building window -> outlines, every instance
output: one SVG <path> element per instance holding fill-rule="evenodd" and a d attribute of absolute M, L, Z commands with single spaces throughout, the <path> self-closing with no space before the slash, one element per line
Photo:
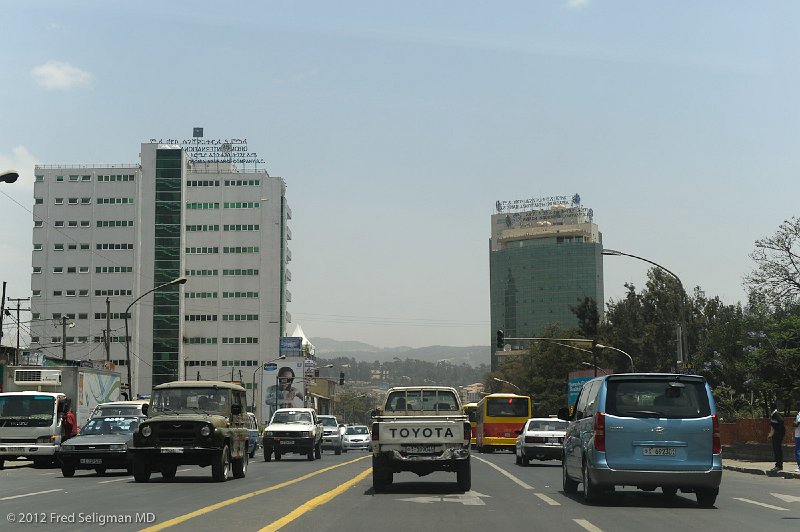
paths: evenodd
<path fill-rule="evenodd" d="M 89 267 L 87 266 L 80 266 L 79 269 L 79 273 L 89 273 Z"/>
<path fill-rule="evenodd" d="M 71 205 L 77 205 L 79 200 L 77 199 L 79 198 L 69 198 L 68 200 L 68 204 Z"/>
<path fill-rule="evenodd" d="M 81 198 L 81 204 L 83 205 L 87 205 L 91 204 L 91 198 L 89 197 L 85 197 Z"/>
<path fill-rule="evenodd" d="M 53 273 L 55 274 L 59 274 L 63 273 L 63 267 L 61 266 L 57 266 L 53 267 Z"/>
<path fill-rule="evenodd" d="M 35 274 L 39 274 L 42 272 L 42 268 L 39 266 L 34 266 L 33 269 L 33 273 Z"/>
<path fill-rule="evenodd" d="M 54 227 L 59 227 L 63 228 L 64 226 L 64 221 L 55 221 L 54 223 Z"/>
<path fill-rule="evenodd" d="M 90 221 L 88 220 L 84 220 L 80 221 L 80 226 L 84 228 L 87 228 L 91 226 Z"/>
<path fill-rule="evenodd" d="M 33 297 L 41 297 L 41 290 L 33 290 L 32 293 Z"/>
<path fill-rule="evenodd" d="M 73 220 L 74 221 L 68 221 L 68 227 L 76 227 L 78 226 L 78 222 Z"/>
<path fill-rule="evenodd" d="M 88 318 L 88 314 L 86 313 L 79 313 L 78 315 L 78 319 L 83 320 L 89 319 Z"/>
<path fill-rule="evenodd" d="M 56 182 L 63 182 L 64 180 L 64 176 L 56 176 Z"/>
<path fill-rule="evenodd" d="M 80 249 L 83 250 L 88 250 L 90 249 L 90 245 L 87 243 L 81 243 L 80 245 Z"/>
<path fill-rule="evenodd" d="M 63 251 L 64 249 L 64 244 L 54 244 L 54 250 L 57 251 Z"/>
<path fill-rule="evenodd" d="M 56 297 L 61 297 L 63 293 L 61 290 L 54 290 L 53 292 L 53 296 Z M 54 314 L 54 319 L 56 319 L 56 317 Z M 57 317 L 60 317 L 60 313 L 59 316 Z"/>
<path fill-rule="evenodd" d="M 34 227 L 39 228 L 43 227 L 43 221 L 41 220 L 35 220 L 34 223 Z"/>
<path fill-rule="evenodd" d="M 42 205 L 43 203 L 43 198 L 35 198 L 35 205 Z"/>
<path fill-rule="evenodd" d="M 67 269 L 67 273 L 76 273 L 76 267 L 69 267 L 68 265 Z"/>
<path fill-rule="evenodd" d="M 76 297 L 76 291 L 74 290 L 66 290 L 66 297 Z"/>
<path fill-rule="evenodd" d="M 57 205 L 63 205 L 63 198 L 54 198 L 54 204 Z"/>
<path fill-rule="evenodd" d="M 87 289 L 81 289 L 80 291 L 79 289 L 78 295 L 81 297 L 88 297 L 89 293 L 89 290 Z"/>
<path fill-rule="evenodd" d="M 77 175 L 70 175 L 69 177 L 69 181 L 72 182 L 76 182 L 79 180 L 79 176 Z"/>
<path fill-rule="evenodd" d="M 33 247 L 34 251 L 40 251 L 43 249 L 43 245 L 41 244 L 34 244 Z"/>
<path fill-rule="evenodd" d="M 77 244 L 68 244 L 67 247 L 68 250 L 76 250 L 77 248 Z"/>
<path fill-rule="evenodd" d="M 44 176 L 42 175 L 36 175 L 35 178 L 35 182 L 44 182 Z"/>

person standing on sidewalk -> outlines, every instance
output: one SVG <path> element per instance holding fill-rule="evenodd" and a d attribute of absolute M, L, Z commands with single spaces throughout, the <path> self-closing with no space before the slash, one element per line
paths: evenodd
<path fill-rule="evenodd" d="M 783 418 L 777 408 L 777 403 L 773 402 L 771 406 L 772 408 L 772 412 L 770 418 L 770 423 L 771 427 L 770 434 L 775 462 L 775 467 L 769 471 L 776 473 L 783 469 L 783 463 L 782 442 L 785 435 L 785 427 Z"/>
<path fill-rule="evenodd" d="M 800 473 L 800 399 L 796 404 L 798 411 L 796 417 L 793 424 L 794 428 L 795 446 L 795 456 L 797 464 L 797 469 L 794 471 Z"/>

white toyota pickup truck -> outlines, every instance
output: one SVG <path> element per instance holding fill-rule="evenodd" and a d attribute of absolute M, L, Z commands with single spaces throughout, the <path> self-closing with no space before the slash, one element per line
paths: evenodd
<path fill-rule="evenodd" d="M 372 426 L 372 473 L 374 490 L 379 493 L 392 483 L 394 473 L 406 471 L 422 476 L 437 471 L 456 472 L 459 489 L 467 492 L 471 489 L 470 447 L 471 429 L 468 419 L 464 414 L 458 393 L 453 388 L 437 386 L 419 386 L 415 387 L 397 387 L 389 389 L 384 407 L 375 411 Z"/>

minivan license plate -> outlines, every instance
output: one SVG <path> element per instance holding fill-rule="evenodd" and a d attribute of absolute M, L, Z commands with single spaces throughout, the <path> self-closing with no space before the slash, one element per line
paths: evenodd
<path fill-rule="evenodd" d="M 643 447 L 643 456 L 676 456 L 676 449 L 673 447 Z"/>
<path fill-rule="evenodd" d="M 184 452 L 184 449 L 179 447 L 163 447 L 162 446 L 161 451 L 162 454 L 173 453 L 179 454 Z"/>
<path fill-rule="evenodd" d="M 102 459 L 98 458 L 83 458 L 79 460 L 81 464 L 86 464 L 95 465 L 102 464 Z"/>

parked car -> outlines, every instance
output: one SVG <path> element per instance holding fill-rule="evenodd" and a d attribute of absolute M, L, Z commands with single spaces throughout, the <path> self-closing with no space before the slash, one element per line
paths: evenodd
<path fill-rule="evenodd" d="M 649 491 L 660 488 L 665 495 L 672 496 L 678 491 L 695 494 L 699 507 L 712 507 L 718 495 L 722 474 L 720 427 L 710 387 L 702 376 L 681 374 L 621 374 L 598 377 L 583 385 L 571 416 L 564 409 L 558 416 L 570 421 L 565 434 L 562 465 L 563 487 L 565 493 L 575 493 L 579 484 L 583 485 L 583 495 L 587 502 L 598 501 L 603 492 L 625 484 Z"/>
<path fill-rule="evenodd" d="M 56 453 L 56 457 L 61 465 L 61 470 L 64 477 L 73 477 L 77 470 L 94 469 L 99 476 L 109 469 L 123 469 L 132 474 L 133 460 L 129 448 L 132 443 L 133 435 L 139 425 L 146 417 L 137 414 L 136 416 L 103 416 L 90 419 L 81 430 L 79 435 L 69 439 L 60 446 Z"/>
<path fill-rule="evenodd" d="M 349 450 L 370 450 L 372 441 L 370 431 L 367 426 L 359 425 L 350 425 L 346 427 L 342 444 L 342 449 L 345 453 Z"/>
<path fill-rule="evenodd" d="M 561 459 L 563 455 L 563 443 L 567 422 L 556 418 L 532 418 L 527 421 L 521 430 L 517 431 L 518 435 L 515 444 L 516 464 L 525 466 L 529 465 L 529 461 L 534 459 L 543 460 Z"/>
<path fill-rule="evenodd" d="M 328 448 L 333 449 L 336 455 L 340 455 L 342 452 L 343 432 L 342 428 L 345 426 L 339 424 L 336 417 L 332 415 L 320 415 L 318 416 L 323 426 L 323 437 L 322 448 L 324 449 Z"/>
<path fill-rule="evenodd" d="M 247 412 L 248 420 L 248 453 L 250 458 L 253 458 L 260 447 L 260 441 L 261 437 L 258 422 L 255 414 L 251 412 Z"/>

